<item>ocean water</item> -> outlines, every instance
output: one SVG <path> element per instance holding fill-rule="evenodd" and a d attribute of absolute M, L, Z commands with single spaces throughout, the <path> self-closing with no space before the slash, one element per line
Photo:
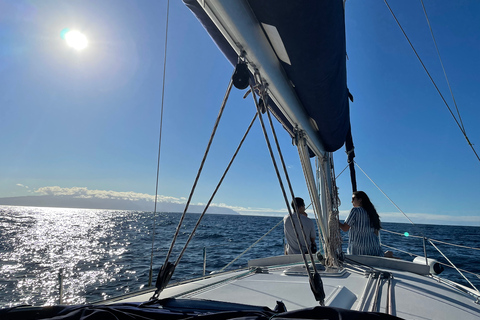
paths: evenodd
<path fill-rule="evenodd" d="M 164 262 L 180 217 L 179 213 L 154 213 L 128 211 L 0 206 L 0 307 L 23 305 L 49 305 L 59 303 L 59 274 L 63 274 L 63 303 L 72 304 L 93 302 L 141 289 L 147 287 L 153 246 L 153 265 L 154 283 L 159 269 Z M 267 235 L 246 253 L 226 269 L 231 269 L 246 266 L 249 259 L 283 254 L 283 225 L 280 217 L 269 217 L 226 215 L 205 215 L 194 237 L 174 273 L 171 282 L 197 277 L 203 274 L 204 256 L 206 256 L 206 272 L 217 271 L 223 268 L 255 242 L 271 230 Z M 466 248 L 433 242 L 458 268 L 471 272 L 464 275 L 479 289 L 480 279 L 475 275 L 480 273 L 479 259 L 480 251 L 472 248 L 478 247 L 480 227 L 472 227 L 383 223 L 384 229 L 392 232 L 382 231 L 382 243 L 396 248 L 402 251 L 393 250 L 396 256 L 408 260 L 414 260 L 411 254 L 423 256 L 423 240 L 415 237 L 420 236 L 455 244 Z M 188 214 L 180 231 L 170 261 L 174 263 L 200 214 Z M 466 285 L 467 281 L 452 268 L 446 268 L 442 276 Z M 427 245 L 427 255 L 442 262 L 448 262 L 431 245 Z M 151 236 L 155 220 L 155 237 Z M 411 234 L 407 238 L 405 232 Z"/>

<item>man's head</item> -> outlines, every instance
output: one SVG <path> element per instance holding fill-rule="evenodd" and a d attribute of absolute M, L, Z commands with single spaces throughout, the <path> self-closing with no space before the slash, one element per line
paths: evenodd
<path fill-rule="evenodd" d="M 302 198 L 296 197 L 292 203 L 292 207 L 295 211 L 297 208 L 299 211 L 302 206 L 304 209 L 305 205 L 304 200 Z"/>

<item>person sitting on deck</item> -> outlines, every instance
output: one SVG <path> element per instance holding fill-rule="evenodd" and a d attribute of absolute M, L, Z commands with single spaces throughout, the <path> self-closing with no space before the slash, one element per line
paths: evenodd
<path fill-rule="evenodd" d="M 305 210 L 305 204 L 303 198 L 296 197 L 292 203 L 292 208 L 298 212 L 298 216 L 296 212 L 292 213 L 293 219 L 293 223 L 291 217 L 288 215 L 284 217 L 284 232 L 286 241 L 285 250 L 285 254 L 299 254 L 308 252 L 307 248 L 314 248 L 316 252 L 315 235 L 315 227 L 313 221 L 308 216 Z M 306 245 L 302 233 L 302 231 L 298 217 L 300 217 L 307 241 Z M 301 248 L 299 247 L 295 231 L 296 229 L 299 239 Z"/>
<path fill-rule="evenodd" d="M 347 254 L 359 255 L 385 256 L 380 246 L 379 231 L 381 228 L 381 224 L 379 216 L 374 206 L 364 191 L 357 191 L 353 193 L 352 200 L 353 207 L 344 223 L 339 223 L 340 229 L 346 232 L 349 231 L 349 237 Z"/>

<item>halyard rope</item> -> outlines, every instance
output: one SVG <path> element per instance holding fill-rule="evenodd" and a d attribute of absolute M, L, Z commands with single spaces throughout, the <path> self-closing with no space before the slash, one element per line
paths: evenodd
<path fill-rule="evenodd" d="M 160 165 L 161 151 L 161 146 L 163 126 L 164 100 L 165 87 L 166 71 L 167 51 L 168 37 L 169 15 L 169 8 L 170 0 L 167 1 L 166 20 L 165 40 L 164 51 L 163 78 L 162 83 L 161 106 L 160 118 L 158 152 L 157 160 L 156 179 L 156 184 L 154 204 L 154 214 L 152 236 L 151 261 L 150 260 L 149 277 L 148 286 L 150 287 L 152 283 L 153 271 L 153 259 L 154 251 L 155 233 L 156 225 L 157 203 L 158 192 L 159 178 Z"/>

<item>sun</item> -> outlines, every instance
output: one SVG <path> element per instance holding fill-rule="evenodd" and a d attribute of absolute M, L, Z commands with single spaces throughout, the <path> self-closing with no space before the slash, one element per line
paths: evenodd
<path fill-rule="evenodd" d="M 71 30 L 67 28 L 62 30 L 61 35 L 62 39 L 66 40 L 67 45 L 73 48 L 78 51 L 80 51 L 84 49 L 88 46 L 88 40 L 84 34 L 76 30 Z"/>

